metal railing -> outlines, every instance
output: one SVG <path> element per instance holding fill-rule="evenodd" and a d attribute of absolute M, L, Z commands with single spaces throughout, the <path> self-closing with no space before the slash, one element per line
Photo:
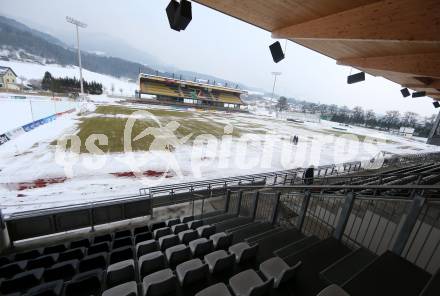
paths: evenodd
<path fill-rule="evenodd" d="M 431 273 L 435 272 L 440 266 L 440 185 L 347 185 L 300 185 L 278 186 L 239 186 L 230 189 L 238 195 L 242 195 L 247 192 L 249 196 L 254 198 L 241 205 L 247 207 L 254 204 L 257 197 L 257 205 L 249 213 L 258 220 L 296 227 L 308 236 L 315 236 L 323 240 L 333 236 L 353 248 L 363 247 L 379 255 L 387 250 L 391 250 Z M 375 195 L 363 195 L 365 189 L 375 192 Z M 388 195 L 392 191 L 404 193 L 396 195 Z M 240 214 L 245 212 L 240 209 Z"/>

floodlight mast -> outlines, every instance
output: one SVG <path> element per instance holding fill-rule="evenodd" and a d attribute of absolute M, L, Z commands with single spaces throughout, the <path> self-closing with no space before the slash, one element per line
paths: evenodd
<path fill-rule="evenodd" d="M 88 27 L 87 26 L 87 24 L 81 22 L 71 17 L 67 16 L 66 17 L 66 21 L 74 25 L 75 25 L 76 29 L 77 42 L 78 56 L 78 60 L 80 72 L 80 81 L 81 95 L 84 94 L 83 82 L 82 69 L 81 54 L 80 50 L 79 31 L 79 27 L 84 28 Z"/>
<path fill-rule="evenodd" d="M 277 75 L 278 76 L 282 75 L 282 72 L 272 72 L 272 74 L 274 77 L 274 81 L 272 93 L 272 101 L 274 100 L 274 96 L 275 88 L 277 79 Z"/>

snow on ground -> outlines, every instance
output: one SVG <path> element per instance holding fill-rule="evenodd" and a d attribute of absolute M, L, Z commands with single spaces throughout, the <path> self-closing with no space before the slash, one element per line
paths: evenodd
<path fill-rule="evenodd" d="M 63 66 L 55 64 L 49 64 L 45 65 L 34 63 L 30 63 L 15 61 L 0 61 L 0 66 L 11 67 L 19 77 L 24 76 L 27 80 L 34 79 L 42 79 L 46 71 L 48 71 L 55 77 L 74 77 L 79 78 L 79 68 L 75 66 Z M 137 85 L 136 83 L 122 80 L 114 77 L 93 72 L 83 69 L 83 79 L 87 81 L 96 81 L 102 83 L 106 89 L 107 93 L 111 94 L 111 87 L 114 86 L 114 95 L 121 95 L 120 89 L 122 89 L 122 95 L 127 96 L 134 96 Z"/>
<path fill-rule="evenodd" d="M 64 135 L 76 133 L 80 115 L 76 114 L 68 115 L 23 135 L 16 139 L 0 146 L 0 203 L 5 213 L 70 204 L 89 202 L 105 199 L 138 194 L 138 188 L 167 184 L 287 169 L 307 166 L 311 164 L 319 165 L 358 160 L 367 160 L 375 156 L 381 151 L 392 153 L 417 153 L 421 151 L 438 151 L 439 147 L 427 145 L 419 139 L 411 139 L 359 127 L 349 127 L 343 132 L 331 128 L 338 127 L 337 123 L 327 122 L 297 124 L 278 119 L 271 115 L 243 114 L 230 114 L 223 112 L 208 112 L 170 107 L 137 104 L 132 106 L 137 108 L 179 110 L 179 112 L 187 112 L 200 124 L 209 121 L 225 128 L 225 135 L 220 139 L 212 139 L 206 143 L 200 141 L 193 145 L 179 145 L 174 152 L 138 152 L 103 154 L 104 155 L 57 153 L 56 146 L 50 144 Z M 96 103 L 88 103 L 88 110 L 94 110 L 89 104 L 107 104 L 116 105 L 121 104 L 106 96 L 95 96 L 91 99 Z M 151 172 L 146 178 L 139 179 L 128 175 L 122 178 L 115 175 L 132 171 Z M 243 138 L 233 138 L 227 137 L 231 127 L 247 132 Z M 169 158 L 175 158 L 181 176 L 167 166 Z M 298 146 L 292 145 L 289 139 L 294 135 L 300 136 Z M 170 172 L 167 179 L 157 178 L 156 172 Z M 114 117 L 122 118 L 127 115 L 119 114 Z M 85 116 L 98 116 L 92 113 Z M 128 102 L 121 102 L 126 107 Z M 358 141 L 365 139 L 364 144 Z M 36 185 L 31 182 L 38 180 Z M 26 112 L 21 112 L 24 118 Z"/>

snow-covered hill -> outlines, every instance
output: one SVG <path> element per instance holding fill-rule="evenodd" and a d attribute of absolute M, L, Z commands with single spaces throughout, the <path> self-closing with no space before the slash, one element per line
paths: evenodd
<path fill-rule="evenodd" d="M 27 80 L 36 79 L 42 79 L 46 71 L 49 71 L 53 77 L 79 77 L 79 69 L 75 66 L 63 66 L 55 64 L 43 64 L 26 62 L 16 61 L 0 61 L 0 66 L 11 67 L 17 75 L 19 77 L 23 77 Z M 106 93 L 112 94 L 112 85 L 114 90 L 114 95 L 133 96 L 137 87 L 136 82 L 128 79 L 123 80 L 114 77 L 93 72 L 83 69 L 83 78 L 87 81 L 95 81 L 103 84 Z"/>

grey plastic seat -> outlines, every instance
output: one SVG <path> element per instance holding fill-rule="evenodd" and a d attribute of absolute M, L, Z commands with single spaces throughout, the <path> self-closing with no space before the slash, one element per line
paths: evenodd
<path fill-rule="evenodd" d="M 286 282 L 294 277 L 298 268 L 302 265 L 301 261 L 291 267 L 282 259 L 279 257 L 273 257 L 261 263 L 259 268 L 261 272 L 265 277 L 267 279 L 274 279 L 274 288 L 278 288 L 282 283 Z"/>
<path fill-rule="evenodd" d="M 44 272 L 44 268 L 35 269 L 19 273 L 14 276 L 10 279 L 3 281 L 0 286 L 0 295 L 5 294 L 9 294 L 17 292 L 21 293 L 27 290 L 40 284 Z"/>
<path fill-rule="evenodd" d="M 164 254 L 160 251 L 156 251 L 142 256 L 139 258 L 138 265 L 140 277 L 142 278 L 150 274 L 165 268 L 166 267 L 166 263 Z"/>
<path fill-rule="evenodd" d="M 164 236 L 172 234 L 171 228 L 167 227 L 162 227 L 164 228 L 161 228 L 154 230 L 153 235 L 156 240 L 157 240 Z"/>
<path fill-rule="evenodd" d="M 44 248 L 43 254 L 46 255 L 57 253 L 60 253 L 66 251 L 67 249 L 65 244 L 57 244 L 59 245 L 54 245 Z"/>
<path fill-rule="evenodd" d="M 15 275 L 24 271 L 28 262 L 25 260 L 22 261 L 21 261 L 10 263 L 5 265 L 0 268 L 0 278 L 4 278 L 7 279 L 11 278 Z"/>
<path fill-rule="evenodd" d="M 217 250 L 221 249 L 226 250 L 232 245 L 233 237 L 233 235 L 231 234 L 227 234 L 224 232 L 218 232 L 220 233 L 216 233 L 210 236 L 209 239 L 213 241 L 214 248 Z"/>
<path fill-rule="evenodd" d="M 189 244 L 189 242 L 198 238 L 198 234 L 196 230 L 194 230 L 190 229 L 179 233 L 178 236 L 181 243 L 185 244 Z"/>
<path fill-rule="evenodd" d="M 127 282 L 135 281 L 135 264 L 133 259 L 130 259 L 116 263 L 111 265 L 107 268 L 106 279 L 107 288 L 111 288 Z"/>
<path fill-rule="evenodd" d="M 181 223 L 180 218 L 171 218 L 173 219 L 169 219 L 165 221 L 165 222 L 168 227 L 172 227 L 173 226 Z"/>
<path fill-rule="evenodd" d="M 147 226 L 140 226 L 135 228 L 134 228 L 133 232 L 135 236 L 142 233 L 148 233 L 150 232 L 150 228 Z"/>
<path fill-rule="evenodd" d="M 138 296 L 138 294 L 137 283 L 134 281 L 130 281 L 132 282 L 127 282 L 111 288 L 103 292 L 102 296 Z"/>
<path fill-rule="evenodd" d="M 126 230 L 122 230 L 115 232 L 114 236 L 115 240 L 120 238 L 131 237 L 132 235 L 132 234 L 131 230 L 127 229 Z"/>
<path fill-rule="evenodd" d="M 208 265 L 202 263 L 201 259 L 193 259 L 180 264 L 176 268 L 176 274 L 180 284 L 183 287 L 205 280 L 209 271 Z"/>
<path fill-rule="evenodd" d="M 65 283 L 64 294 L 66 296 L 91 295 L 100 295 L 102 291 L 103 270 L 99 269 L 100 270 L 94 270 L 83 273 L 80 273 L 74 276 L 70 282 Z"/>
<path fill-rule="evenodd" d="M 159 245 L 161 250 L 163 251 L 173 246 L 180 244 L 180 241 L 177 235 L 173 234 L 169 234 L 171 235 L 162 236 L 164 237 L 159 238 Z"/>
<path fill-rule="evenodd" d="M 170 266 L 174 267 L 176 265 L 191 259 L 191 252 L 189 247 L 183 244 L 180 244 L 169 248 L 165 250 L 165 255 Z"/>
<path fill-rule="evenodd" d="M 214 285 L 213 285 L 206 288 L 194 295 L 197 296 L 232 296 L 227 287 L 224 283 L 219 283 Z"/>
<path fill-rule="evenodd" d="M 175 234 L 179 234 L 181 232 L 188 230 L 188 227 L 186 223 L 182 223 L 174 225 L 171 228 L 173 233 Z"/>
<path fill-rule="evenodd" d="M 146 241 L 153 239 L 153 236 L 151 232 L 143 232 L 145 233 L 140 233 L 135 236 L 135 243 L 136 245 L 141 242 Z"/>
<path fill-rule="evenodd" d="M 90 240 L 87 238 L 83 239 L 82 239 L 74 241 L 70 243 L 70 248 L 72 249 L 82 247 L 86 247 L 86 248 L 90 247 Z"/>
<path fill-rule="evenodd" d="M 113 249 L 115 249 L 128 246 L 132 246 L 133 242 L 132 238 L 130 237 L 123 237 L 114 240 L 112 246 Z"/>
<path fill-rule="evenodd" d="M 166 227 L 166 223 L 163 221 L 159 221 L 161 222 L 156 222 L 150 225 L 150 231 L 153 232 L 157 229 Z"/>
<path fill-rule="evenodd" d="M 86 248 L 82 247 L 74 249 L 70 250 L 69 250 L 59 254 L 58 261 L 59 262 L 61 262 L 73 260 L 77 259 L 80 260 L 84 257 L 86 252 Z"/>
<path fill-rule="evenodd" d="M 192 220 L 194 221 L 187 222 L 189 230 L 190 229 L 194 229 L 194 230 L 202 226 L 203 226 L 203 221 L 201 220 Z"/>
<path fill-rule="evenodd" d="M 226 251 L 222 250 L 218 250 L 213 252 L 206 255 L 205 254 L 204 260 L 208 265 L 209 269 L 212 274 L 222 272 L 224 271 L 233 269 L 235 261 L 235 257 L 234 254 L 228 254 Z"/>
<path fill-rule="evenodd" d="M 14 259 L 14 261 L 20 261 L 34 259 L 42 255 L 43 255 L 40 249 L 36 249 L 32 250 L 15 254 Z"/>
<path fill-rule="evenodd" d="M 205 225 L 197 228 L 197 230 L 199 237 L 203 237 L 208 238 L 212 235 L 216 233 L 216 227 L 212 225 Z"/>
<path fill-rule="evenodd" d="M 142 284 L 143 294 L 145 296 L 159 296 L 166 295 L 170 294 L 176 290 L 176 278 L 173 273 L 171 269 L 165 269 L 158 271 L 147 276 L 143 278 Z"/>
<path fill-rule="evenodd" d="M 96 244 L 104 242 L 111 242 L 113 239 L 111 234 L 104 234 L 102 235 L 96 236 L 93 240 L 93 244 Z"/>
<path fill-rule="evenodd" d="M 45 255 L 28 261 L 26 268 L 28 270 L 39 268 L 47 268 L 52 266 L 57 262 L 59 255 L 57 254 L 51 254 L 49 255 Z"/>
<path fill-rule="evenodd" d="M 230 247 L 229 248 L 229 253 L 234 254 L 236 259 L 236 261 L 238 264 L 255 259 L 258 251 L 258 244 L 251 246 L 247 243 L 243 242 L 235 244 Z"/>
<path fill-rule="evenodd" d="M 248 269 L 235 275 L 229 279 L 229 285 L 235 296 L 259 296 L 268 294 L 273 285 L 273 279 L 264 282 L 256 272 L 252 269 Z"/>
<path fill-rule="evenodd" d="M 148 241 L 141 242 L 136 245 L 136 254 L 138 258 L 146 254 L 160 250 L 158 244 L 156 240 L 146 240 Z"/>
<path fill-rule="evenodd" d="M 49 282 L 59 280 L 67 281 L 72 279 L 73 276 L 77 273 L 79 265 L 79 259 L 74 259 L 76 260 L 72 260 L 58 263 L 54 265 L 50 268 L 45 270 L 43 277 L 45 282 Z"/>
<path fill-rule="evenodd" d="M 56 281 L 48 282 L 37 286 L 28 290 L 28 292 L 24 295 L 27 296 L 35 296 L 50 295 L 61 296 L 64 283 L 64 281 L 62 280 L 58 280 Z"/>
<path fill-rule="evenodd" d="M 347 292 L 337 285 L 335 284 L 333 284 L 329 286 L 320 291 L 317 295 L 318 296 L 351 296 Z"/>
<path fill-rule="evenodd" d="M 192 241 L 188 244 L 194 257 L 200 257 L 205 255 L 213 251 L 213 242 L 203 237 Z"/>
<path fill-rule="evenodd" d="M 107 266 L 108 258 L 108 254 L 104 252 L 105 253 L 100 253 L 87 256 L 82 259 L 79 264 L 79 272 L 84 272 L 96 269 L 105 269 Z"/>

